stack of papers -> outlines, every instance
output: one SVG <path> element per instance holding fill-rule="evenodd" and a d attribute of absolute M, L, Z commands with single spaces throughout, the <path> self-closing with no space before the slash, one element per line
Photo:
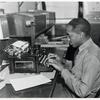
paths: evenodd
<path fill-rule="evenodd" d="M 50 82 L 51 80 L 41 74 L 37 75 L 33 76 L 35 75 L 31 76 L 22 78 L 11 79 L 10 82 L 14 88 L 15 90 L 16 91 L 17 91 L 29 88 L 37 86 L 43 84 Z"/>

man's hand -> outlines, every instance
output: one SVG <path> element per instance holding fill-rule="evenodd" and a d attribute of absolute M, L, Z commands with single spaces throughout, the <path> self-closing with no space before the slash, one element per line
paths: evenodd
<path fill-rule="evenodd" d="M 59 71 L 62 71 L 64 69 L 62 64 L 58 61 L 53 59 L 49 59 L 48 62 L 48 66 L 52 65 L 53 67 Z"/>
<path fill-rule="evenodd" d="M 60 61 L 60 57 L 58 55 L 51 53 L 50 52 L 46 60 L 51 59 L 55 59 Z"/>

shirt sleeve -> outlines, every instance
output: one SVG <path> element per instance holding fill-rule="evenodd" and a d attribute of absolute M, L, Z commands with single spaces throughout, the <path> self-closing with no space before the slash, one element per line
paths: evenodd
<path fill-rule="evenodd" d="M 75 92 L 78 96 L 83 97 L 87 96 L 91 90 L 92 87 L 94 83 L 98 73 L 100 64 L 98 59 L 94 56 L 90 56 L 92 55 L 85 57 L 83 63 L 83 69 L 81 79 L 79 79 L 73 74 L 66 69 L 62 70 L 61 74 L 65 81 L 65 82 L 73 92 Z"/>

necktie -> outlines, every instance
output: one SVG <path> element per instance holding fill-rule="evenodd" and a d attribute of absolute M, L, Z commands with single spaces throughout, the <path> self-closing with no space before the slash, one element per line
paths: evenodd
<path fill-rule="evenodd" d="M 75 52 L 74 54 L 73 65 L 74 67 L 75 63 L 75 59 L 79 51 L 79 47 L 78 47 Z"/>

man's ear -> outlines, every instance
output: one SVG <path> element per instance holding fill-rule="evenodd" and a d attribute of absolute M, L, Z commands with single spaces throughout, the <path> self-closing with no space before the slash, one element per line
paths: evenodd
<path fill-rule="evenodd" d="M 80 37 L 83 39 L 85 35 L 84 32 L 81 32 Z"/>

